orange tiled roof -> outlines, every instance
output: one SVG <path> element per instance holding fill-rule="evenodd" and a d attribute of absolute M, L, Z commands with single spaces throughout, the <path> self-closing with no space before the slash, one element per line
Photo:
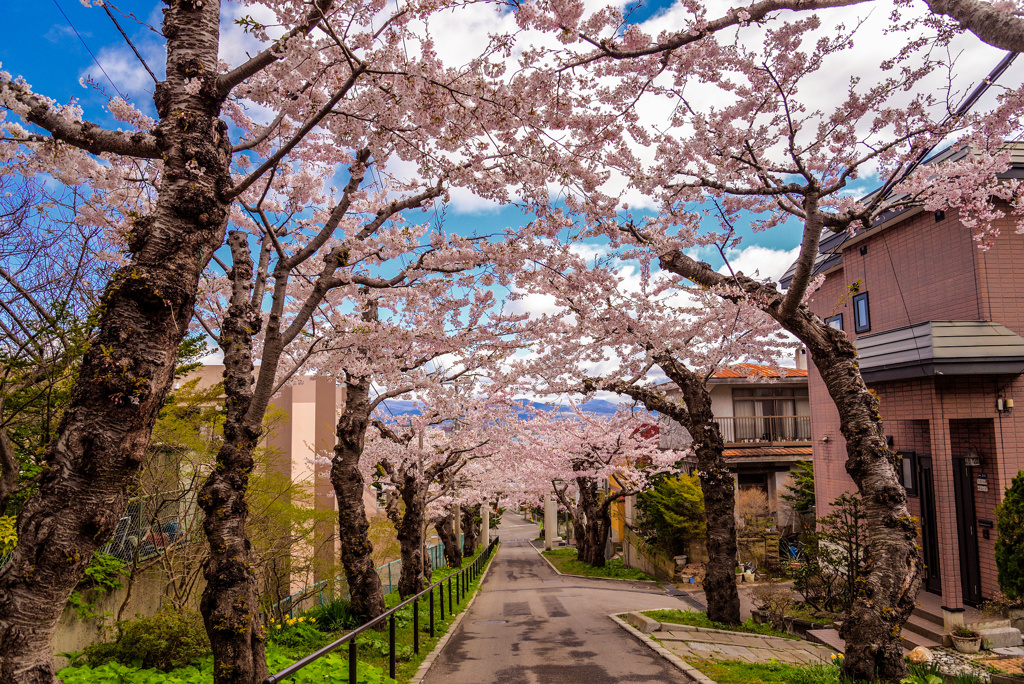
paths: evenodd
<path fill-rule="evenodd" d="M 776 369 L 769 366 L 757 364 L 741 363 L 724 368 L 716 372 L 714 377 L 719 378 L 755 378 L 759 377 L 768 378 L 791 377 L 807 377 L 808 371 L 804 369 L 790 368 L 782 368 L 782 375 Z"/>
<path fill-rule="evenodd" d="M 767 446 L 744 448 L 727 448 L 723 450 L 723 457 L 752 457 L 775 456 L 803 456 L 810 457 L 812 454 L 812 447 L 809 445 L 805 446 L 795 446 L 789 447 Z"/>

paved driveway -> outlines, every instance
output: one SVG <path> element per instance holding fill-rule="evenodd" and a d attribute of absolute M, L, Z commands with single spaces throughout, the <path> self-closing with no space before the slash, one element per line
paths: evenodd
<path fill-rule="evenodd" d="M 674 683 L 691 681 L 677 669 L 612 622 L 607 615 L 635 610 L 680 607 L 677 599 L 666 596 L 662 588 L 647 583 L 563 577 L 554 572 L 529 542 L 538 535 L 538 527 L 507 511 L 500 532 L 502 543 L 475 602 L 424 679 L 424 684 L 616 684 L 622 682 Z"/>

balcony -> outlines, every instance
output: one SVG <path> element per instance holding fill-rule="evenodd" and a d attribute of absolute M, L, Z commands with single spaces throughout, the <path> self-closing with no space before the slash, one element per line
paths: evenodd
<path fill-rule="evenodd" d="M 811 442 L 810 416 L 751 416 L 749 417 L 715 417 L 720 428 L 724 442 L 729 444 Z"/>

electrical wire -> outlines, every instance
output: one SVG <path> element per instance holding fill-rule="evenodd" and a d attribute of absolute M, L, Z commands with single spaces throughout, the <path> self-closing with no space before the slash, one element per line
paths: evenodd
<path fill-rule="evenodd" d="M 122 99 L 127 99 L 125 95 L 119 90 L 94 54 L 62 8 L 57 0 L 52 0 L 55 5 L 66 21 L 68 25 L 76 35 L 97 66 L 110 84 Z"/>

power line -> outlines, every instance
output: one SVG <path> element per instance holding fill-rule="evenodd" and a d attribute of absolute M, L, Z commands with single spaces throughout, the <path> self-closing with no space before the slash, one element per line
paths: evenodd
<path fill-rule="evenodd" d="M 58 0 L 53 0 L 53 2 L 65 19 L 68 25 L 76 35 L 97 66 L 99 68 L 110 84 L 122 99 L 127 99 L 125 95 L 119 90 L 84 40 L 84 39 L 74 26 L 68 16 L 59 4 Z"/>
<path fill-rule="evenodd" d="M 102 7 L 129 46 L 152 78 L 155 84 L 159 81 L 140 53 L 122 28 L 117 20 L 111 12 L 106 2 L 103 2 Z"/>

